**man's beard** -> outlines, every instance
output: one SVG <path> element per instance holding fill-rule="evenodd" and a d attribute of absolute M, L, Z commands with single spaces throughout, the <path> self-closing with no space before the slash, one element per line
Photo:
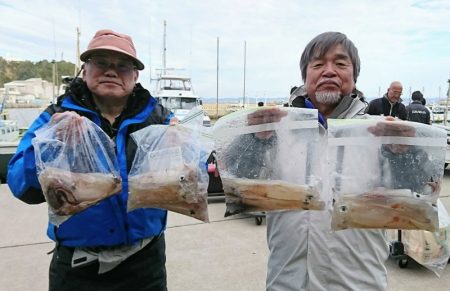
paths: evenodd
<path fill-rule="evenodd" d="M 316 101 L 319 103 L 331 105 L 339 103 L 341 99 L 341 96 L 339 91 L 319 91 L 315 93 L 315 95 Z"/>

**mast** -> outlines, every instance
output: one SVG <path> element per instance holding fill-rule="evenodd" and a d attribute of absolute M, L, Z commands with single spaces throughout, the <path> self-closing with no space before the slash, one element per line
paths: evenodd
<path fill-rule="evenodd" d="M 163 75 L 166 75 L 166 20 L 164 20 L 163 25 L 164 23 L 164 27 L 163 42 Z"/>
<path fill-rule="evenodd" d="M 246 41 L 244 41 L 244 71 L 243 80 L 244 78 L 243 87 L 243 107 L 245 107 L 246 97 L 246 65 Z"/>
<path fill-rule="evenodd" d="M 76 29 L 77 33 L 76 50 L 76 57 L 74 71 L 74 76 L 76 76 L 81 67 L 80 58 L 79 59 L 80 53 L 80 30 L 78 26 Z"/>

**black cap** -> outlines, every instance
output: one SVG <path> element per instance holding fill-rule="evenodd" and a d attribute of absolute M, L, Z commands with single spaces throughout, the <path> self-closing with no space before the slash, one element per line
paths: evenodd
<path fill-rule="evenodd" d="M 423 95 L 420 91 L 416 91 L 412 93 L 412 95 L 411 99 L 414 101 L 421 101 L 423 99 Z"/>

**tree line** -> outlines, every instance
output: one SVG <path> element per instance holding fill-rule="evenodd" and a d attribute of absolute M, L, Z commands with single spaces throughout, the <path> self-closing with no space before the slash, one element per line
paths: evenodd
<path fill-rule="evenodd" d="M 53 78 L 53 65 L 52 61 L 42 60 L 37 62 L 27 61 L 8 61 L 1 57 L 0 58 L 0 87 L 4 87 L 4 84 L 15 80 L 25 80 L 31 78 L 41 78 L 47 81 L 52 82 Z M 56 61 L 56 69 L 57 83 L 60 83 L 61 76 L 73 76 L 74 72 L 75 64 L 70 62 L 62 61 Z"/>

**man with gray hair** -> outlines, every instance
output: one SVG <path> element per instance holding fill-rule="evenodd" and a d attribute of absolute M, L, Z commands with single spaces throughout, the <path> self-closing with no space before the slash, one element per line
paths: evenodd
<path fill-rule="evenodd" d="M 396 117 L 403 120 L 407 120 L 407 114 L 405 106 L 402 102 L 401 96 L 402 94 L 403 88 L 402 84 L 398 81 L 393 81 L 390 85 L 386 93 L 383 97 L 375 99 L 370 102 L 368 107 L 366 113 L 370 115 L 379 115 Z"/>
<path fill-rule="evenodd" d="M 321 211 L 288 211 L 267 213 L 267 238 L 270 251 L 266 286 L 268 290 L 385 290 L 387 286 L 387 272 L 384 264 L 389 254 L 388 245 L 383 230 L 367 230 L 351 229 L 334 232 L 330 232 L 331 209 Z M 356 118 L 364 115 L 367 104 L 364 100 L 362 93 L 357 90 L 355 84 L 360 71 L 360 62 L 357 48 L 344 34 L 337 32 L 326 32 L 317 36 L 308 43 L 301 56 L 300 67 L 304 85 L 296 89 L 291 95 L 289 103 L 293 107 L 316 108 L 319 112 L 319 122 L 326 127 L 326 118 Z"/>

